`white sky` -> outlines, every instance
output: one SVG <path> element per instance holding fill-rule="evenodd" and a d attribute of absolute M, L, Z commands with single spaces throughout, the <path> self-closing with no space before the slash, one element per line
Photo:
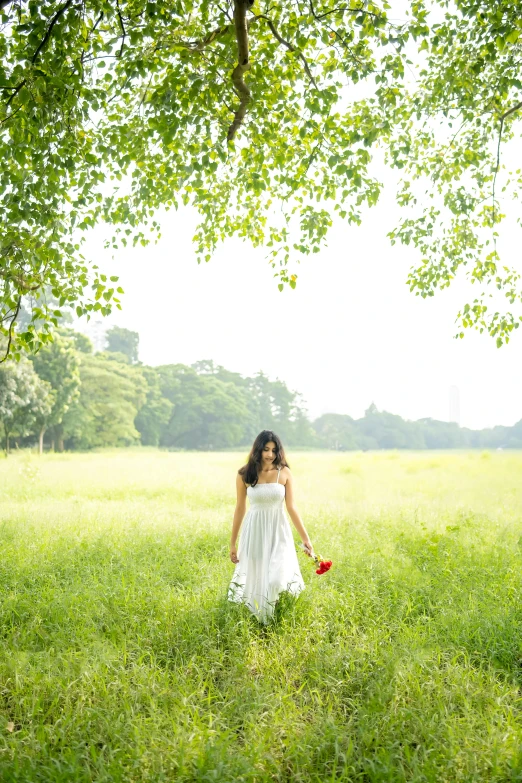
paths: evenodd
<path fill-rule="evenodd" d="M 405 283 L 408 269 L 418 258 L 414 250 L 391 246 L 386 236 L 399 214 L 390 188 L 380 205 L 367 212 L 362 228 L 338 224 L 330 235 L 327 248 L 300 264 L 297 289 L 280 292 L 264 252 L 230 239 L 207 265 L 197 265 L 191 240 L 196 222 L 194 213 L 187 209 L 165 214 L 161 243 L 144 248 L 118 251 L 116 259 L 104 249 L 101 230 L 93 232 L 86 249 L 106 273 L 119 275 L 125 293 L 122 310 L 104 321 L 104 327 L 116 324 L 140 332 L 140 360 L 151 365 L 211 359 L 231 370 L 250 375 L 261 370 L 303 394 L 313 419 L 325 412 L 345 413 L 358 418 L 373 400 L 377 407 L 413 420 L 425 416 L 449 420 L 449 388 L 453 385 L 459 388 L 461 426 L 479 428 L 501 424 L 510 425 L 522 418 L 521 328 L 509 345 L 498 350 L 490 337 L 469 331 L 463 340 L 454 340 L 456 312 L 475 293 L 469 284 L 455 286 L 426 301 L 410 293 Z M 507 248 L 520 248 L 520 229 L 507 227 L 502 243 Z"/>

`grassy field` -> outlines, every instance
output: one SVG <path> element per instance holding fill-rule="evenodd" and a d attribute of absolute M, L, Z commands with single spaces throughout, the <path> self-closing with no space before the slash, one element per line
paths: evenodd
<path fill-rule="evenodd" d="M 71 782 L 308 781 L 522 781 L 522 455 L 515 453 L 361 453 L 347 454 L 298 453 L 290 457 L 297 484 L 299 507 L 317 550 L 335 562 L 329 574 L 317 578 L 309 560 L 300 556 L 307 589 L 296 601 L 282 603 L 276 623 L 263 629 L 244 608 L 226 603 L 225 593 L 233 568 L 227 557 L 236 471 L 244 455 L 141 451 L 39 457 L 22 453 L 0 461 L 0 779 L 3 783 L 49 781 Z"/>

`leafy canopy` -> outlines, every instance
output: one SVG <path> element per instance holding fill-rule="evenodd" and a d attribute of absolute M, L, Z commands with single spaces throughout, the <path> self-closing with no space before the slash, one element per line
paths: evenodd
<path fill-rule="evenodd" d="M 384 147 L 389 163 L 405 172 L 398 202 L 415 210 L 392 232 L 392 239 L 418 246 L 422 260 L 409 276 L 410 288 L 424 297 L 449 284 L 461 268 L 482 291 L 460 314 L 460 324 L 489 330 L 501 344 L 521 320 L 514 314 L 487 310 L 488 283 L 498 287 L 512 305 L 521 299 L 515 270 L 501 270 L 494 235 L 502 214 L 498 198 L 508 179 L 501 176 L 501 148 L 514 132 L 522 99 L 519 75 L 521 18 L 515 0 L 492 4 L 471 0 L 410 3 L 405 20 L 398 22 L 387 0 L 313 0 L 272 4 L 239 0 L 222 3 L 157 0 L 64 0 L 46 3 L 0 0 L 3 24 L 0 34 L 0 207 L 6 229 L 0 241 L 0 320 L 11 349 L 34 349 L 48 337 L 64 306 L 75 305 L 78 315 L 105 314 L 119 304 L 117 284 L 82 257 L 78 232 L 105 220 L 114 226 L 112 245 L 149 241 L 149 230 L 157 231 L 156 210 L 191 203 L 201 215 L 195 239 L 199 259 L 208 260 L 219 242 L 234 235 L 266 247 L 280 287 L 296 285 L 295 261 L 320 249 L 335 216 L 358 224 L 364 206 L 376 204 L 381 186 L 371 167 L 373 147 Z M 32 296 L 33 319 L 22 332 L 14 329 L 23 296 Z M 60 305 L 50 307 L 44 294 L 49 288 Z M 513 176 L 510 187 L 520 188 L 520 176 Z"/>

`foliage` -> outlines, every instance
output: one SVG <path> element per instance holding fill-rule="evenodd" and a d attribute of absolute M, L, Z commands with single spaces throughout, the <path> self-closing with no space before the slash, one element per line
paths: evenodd
<path fill-rule="evenodd" d="M 2 0 L 4 28 L 0 32 L 0 148 L 3 164 L 0 180 L 0 206 L 6 228 L 1 242 L 0 323 L 17 350 L 38 347 L 68 305 L 76 305 L 78 314 L 108 314 L 121 289 L 82 257 L 79 233 L 103 219 L 114 226 L 113 244 L 148 241 L 148 230 L 156 231 L 155 210 L 192 204 L 201 217 L 195 240 L 199 258 L 208 260 L 218 243 L 233 235 L 266 247 L 280 287 L 296 285 L 295 261 L 320 249 L 335 216 L 353 224 L 360 222 L 364 207 L 376 203 L 382 186 L 371 168 L 373 149 L 385 148 L 389 163 L 405 172 L 398 203 L 419 210 L 393 230 L 391 239 L 417 245 L 422 263 L 409 276 L 410 288 L 424 297 L 449 284 L 463 268 L 477 287 L 497 286 L 512 305 L 520 300 L 518 272 L 501 267 L 493 236 L 503 213 L 498 198 L 509 178 L 502 175 L 501 150 L 514 133 L 522 105 L 519 68 L 521 23 L 516 0 L 485 4 L 479 0 L 414 0 L 400 24 L 386 0 L 290 2 L 276 5 L 240 0 L 219 5 L 206 0 L 190 3 L 167 0 L 95 0 L 16 3 Z M 487 310 L 482 293 L 460 312 L 460 326 L 486 329 L 502 344 L 519 322 L 517 315 Z M 33 299 L 32 319 L 23 332 L 13 331 L 23 296 Z M 516 172 L 509 186 L 516 195 L 522 182 Z M 42 292 L 50 290 L 59 306 L 49 306 Z M 427 196 L 418 193 L 427 179 Z"/>
<path fill-rule="evenodd" d="M 329 413 L 324 414 L 314 421 L 314 429 L 317 434 L 320 444 L 327 448 L 338 450 L 353 450 L 358 448 L 357 428 L 353 419 L 347 415 Z"/>
<path fill-rule="evenodd" d="M 147 394 L 145 403 L 140 409 L 135 420 L 135 425 L 140 435 L 141 444 L 148 446 L 158 446 L 170 421 L 174 406 L 173 402 L 162 394 L 159 373 L 153 368 L 143 367 L 142 371 L 147 384 Z"/>
<path fill-rule="evenodd" d="M 92 342 L 89 337 L 81 333 L 71 329 L 71 336 L 73 339 L 77 350 L 81 353 L 85 353 L 89 354 L 93 352 L 93 346 Z"/>
<path fill-rule="evenodd" d="M 76 349 L 77 341 L 73 336 L 74 332 L 63 329 L 54 336 L 52 343 L 42 345 L 38 353 L 31 357 L 35 369 L 39 377 L 48 382 L 53 390 L 53 405 L 48 417 L 41 422 L 41 429 L 46 431 L 50 426 L 53 430 L 52 441 L 58 445 L 58 450 L 63 451 L 63 428 L 62 424 L 64 416 L 73 402 L 78 399 L 80 384 L 79 357 Z"/>
<path fill-rule="evenodd" d="M 330 206 L 351 222 L 359 221 L 362 204 L 375 204 L 380 184 L 368 173 L 369 148 L 387 130 L 365 100 L 345 108 L 344 86 L 383 72 L 391 82 L 401 79 L 404 65 L 399 51 L 410 31 L 388 23 L 385 0 L 334 8 L 323 2 L 306 9 L 295 3 L 249 10 L 249 0 L 236 0 L 234 13 L 243 18 L 232 23 L 232 4 L 221 8 L 205 0 L 190 4 L 148 0 L 121 0 L 115 5 L 102 0 L 3 4 L 6 28 L 0 40 L 4 66 L 0 72 L 2 148 L 7 164 L 3 179 L 3 205 L 10 230 L 3 243 L 4 325 L 16 314 L 19 296 L 31 291 L 36 299 L 43 284 L 49 284 L 64 305 L 79 299 L 78 313 L 109 312 L 116 291 L 95 266 L 92 284 L 73 229 L 87 229 L 102 219 L 119 226 L 136 241 L 147 241 L 138 226 L 149 223 L 157 207 L 192 203 L 202 216 L 196 242 L 200 257 L 208 259 L 219 240 L 235 234 L 272 248 L 271 257 L 281 281 L 295 287 L 296 276 L 288 271 L 290 256 L 317 252 L 332 221 Z M 18 338 L 29 347 L 46 332 L 32 328 Z M 34 311 L 35 320 L 53 321 L 53 312 L 40 305 Z M 294 243 L 289 232 L 295 222 L 298 238 Z M 95 299 L 83 299 L 90 284 Z M 267 218 L 280 213 L 282 222 Z M 249 70 L 249 86 L 243 80 Z"/>
<path fill-rule="evenodd" d="M 241 441 L 245 429 L 250 427 L 248 403 L 248 396 L 246 391 L 230 382 L 225 382 L 211 375 L 198 375 L 194 369 L 178 364 L 157 367 L 162 394 L 173 404 L 173 412 L 169 422 L 161 438 L 161 445 L 189 448 L 208 449 L 235 446 Z"/>
<path fill-rule="evenodd" d="M 66 447 L 80 449 L 108 446 L 126 446 L 139 442 L 139 434 L 134 423 L 138 412 L 146 400 L 147 384 L 140 369 L 113 359 L 110 354 L 82 355 L 80 370 L 81 387 L 79 399 L 69 409 L 63 419 Z"/>
<path fill-rule="evenodd" d="M 203 450 L 241 447 L 248 448 L 261 429 L 273 429 L 288 447 L 314 447 L 338 450 L 489 448 L 522 448 L 522 421 L 512 427 L 499 426 L 489 430 L 473 431 L 453 423 L 424 418 L 417 421 L 408 421 L 371 405 L 360 420 L 346 415 L 326 413 L 311 423 L 299 393 L 291 391 L 282 380 L 270 380 L 262 371 L 249 378 L 233 372 L 209 360 L 203 360 L 188 366 L 181 364 L 150 367 L 129 364 L 129 356 L 119 352 L 85 353 L 93 348 L 88 339 L 62 328 L 54 343 L 44 346 L 31 362 L 44 384 L 41 401 L 31 392 L 16 392 L 16 371 L 11 363 L 6 364 L 5 379 L 6 408 L 24 405 L 16 400 L 28 395 L 33 400 L 34 412 L 25 409 L 25 424 L 16 428 L 16 435 L 25 437 L 24 444 L 31 445 L 39 437 L 42 450 L 44 433 L 49 427 L 51 448 L 86 449 L 97 447 L 123 446 L 139 443 L 148 446 Z M 9 432 L 14 431 L 9 417 L 6 421 Z M 25 362 L 21 378 L 29 371 Z"/>
<path fill-rule="evenodd" d="M 410 211 L 392 233 L 392 240 L 414 245 L 420 252 L 420 263 L 410 271 L 408 282 L 411 290 L 423 297 L 433 296 L 437 290 L 449 286 L 458 275 L 465 274 L 475 288 L 475 298 L 463 306 L 458 316 L 460 338 L 464 336 L 464 329 L 474 327 L 493 335 L 499 348 L 519 326 L 522 316 L 517 314 L 522 297 L 519 270 L 502 264 L 497 245 L 499 225 L 505 216 L 505 205 L 520 196 L 522 181 L 517 162 L 520 152 L 512 145 L 502 154 L 504 148 L 515 136 L 520 137 L 520 120 L 522 116 L 522 79 L 520 68 L 522 49 L 522 22 L 518 0 L 485 3 L 480 0 L 457 0 L 451 3 L 431 1 L 426 4 L 431 13 L 426 18 L 426 26 L 439 10 L 437 23 L 423 29 L 418 37 L 420 57 L 414 83 L 400 87 L 400 112 L 395 115 L 395 126 L 387 154 L 389 162 L 400 170 L 403 177 L 397 200 Z"/>
<path fill-rule="evenodd" d="M 27 435 L 34 427 L 41 427 L 41 422 L 48 419 L 52 412 L 55 400 L 55 393 L 48 382 L 39 378 L 35 371 L 31 362 L 26 359 L 21 359 L 19 363 L 11 362 L 0 365 L 0 420 L 3 429 L 5 450 L 8 454 L 10 447 L 10 437 Z"/>
<path fill-rule="evenodd" d="M 425 418 L 415 421 L 404 420 L 399 416 L 378 410 L 373 404 L 367 410 L 364 417 L 354 420 L 350 416 L 339 414 L 324 414 L 312 423 L 313 428 L 317 434 L 318 444 L 326 448 L 340 450 L 403 449 L 504 448 L 522 448 L 522 420 L 512 427 L 497 426 L 493 428 L 476 431 L 460 427 L 455 423 Z"/>
<path fill-rule="evenodd" d="M 139 349 L 139 336 L 138 332 L 133 331 L 116 326 L 114 326 L 106 332 L 107 345 L 106 349 L 108 352 L 119 353 L 125 355 L 131 364 L 136 364 L 139 359 L 138 355 Z"/>

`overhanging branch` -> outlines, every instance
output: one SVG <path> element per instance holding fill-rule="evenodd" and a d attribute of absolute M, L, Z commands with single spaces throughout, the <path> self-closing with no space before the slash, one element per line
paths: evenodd
<path fill-rule="evenodd" d="M 32 64 L 34 64 L 40 53 L 50 39 L 53 29 L 58 20 L 72 4 L 74 0 L 68 0 L 56 13 L 52 18 L 50 22 L 44 37 L 37 48 L 31 60 Z"/>
<path fill-rule="evenodd" d="M 311 72 L 307 61 L 303 54 L 300 52 L 291 44 L 282 37 L 277 30 L 272 20 L 268 17 L 264 15 L 260 15 L 255 18 L 261 18 L 266 21 L 273 35 L 279 43 L 287 48 L 290 52 L 295 53 L 303 63 L 305 71 L 310 80 L 316 89 L 319 89 Z"/>
<path fill-rule="evenodd" d="M 176 41 L 176 44 L 182 46 L 192 52 L 200 52 L 215 41 L 217 39 L 233 31 L 234 26 L 231 24 L 223 27 L 215 29 L 204 38 L 198 41 Z"/>
<path fill-rule="evenodd" d="M 75 0 L 68 0 L 56 13 L 51 19 L 43 39 L 42 40 L 35 51 L 31 59 L 31 63 L 34 65 L 38 57 L 50 38 L 55 25 L 59 19 L 72 4 Z M 13 89 L 13 91 L 6 103 L 6 106 L 9 106 L 18 93 L 27 82 L 25 78 Z M 0 9 L 4 6 L 0 5 Z M 4 5 L 8 4 L 6 1 Z"/>
<path fill-rule="evenodd" d="M 9 355 L 12 341 L 12 332 L 14 323 L 18 316 L 21 306 L 22 297 L 20 295 L 18 298 L 16 309 L 12 318 L 10 322 L 8 334 L 8 341 L 6 351 L 4 357 L 0 360 L 0 364 L 6 361 Z"/>
<path fill-rule="evenodd" d="M 492 190 L 492 199 L 493 223 L 495 223 L 496 215 L 496 183 L 497 177 L 500 167 L 500 150 L 504 125 L 505 120 L 511 115 L 522 109 L 522 101 L 520 101 L 500 116 L 500 123 L 497 146 L 496 164 L 494 172 Z"/>
<path fill-rule="evenodd" d="M 251 99 L 251 93 L 248 87 L 244 81 L 244 75 L 250 69 L 249 54 L 248 26 L 246 18 L 246 10 L 253 4 L 253 0 L 235 0 L 234 5 L 234 21 L 238 50 L 238 63 L 232 74 L 232 81 L 240 100 L 239 106 L 235 113 L 233 121 L 228 130 L 227 137 L 228 142 L 233 140 L 238 129 L 243 122 Z"/>

